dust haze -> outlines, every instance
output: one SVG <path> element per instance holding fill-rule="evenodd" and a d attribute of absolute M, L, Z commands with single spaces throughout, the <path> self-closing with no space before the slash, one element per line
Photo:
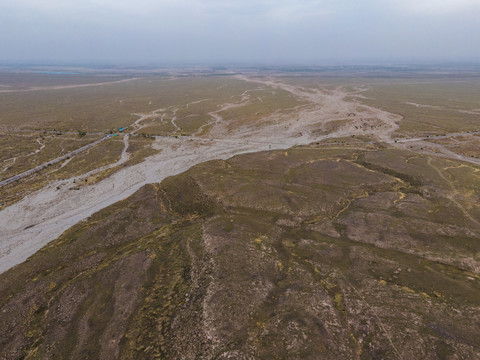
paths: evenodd
<path fill-rule="evenodd" d="M 221 63 L 347 63 L 474 61 L 480 58 L 478 47 L 480 40 L 480 4 L 479 0 L 407 1 L 392 0 L 342 1 L 231 1 L 186 0 L 176 1 L 93 0 L 86 2 L 51 0 L 38 1 L 21 0 L 0 3 L 0 63 L 60 62 L 65 63 L 133 63 L 137 64 Z"/>

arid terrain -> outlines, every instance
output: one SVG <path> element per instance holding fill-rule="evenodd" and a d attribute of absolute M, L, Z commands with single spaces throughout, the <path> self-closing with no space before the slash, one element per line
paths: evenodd
<path fill-rule="evenodd" d="M 96 72 L 78 68 L 74 73 L 53 75 L 14 71 L 0 72 L 0 324 L 0 359 L 166 358 L 170 359 L 480 359 L 480 74 L 473 72 L 406 71 L 401 73 L 380 69 L 305 71 L 238 69 L 228 70 L 164 69 L 147 72 Z"/>

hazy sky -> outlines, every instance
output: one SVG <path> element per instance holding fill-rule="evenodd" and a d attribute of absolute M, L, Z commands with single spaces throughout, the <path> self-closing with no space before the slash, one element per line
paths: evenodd
<path fill-rule="evenodd" d="M 57 62 L 152 63 L 238 62 L 273 63 L 363 63 L 413 61 L 480 61 L 480 0 L 237 0 L 0 0 L 0 62 L 53 61 Z"/>

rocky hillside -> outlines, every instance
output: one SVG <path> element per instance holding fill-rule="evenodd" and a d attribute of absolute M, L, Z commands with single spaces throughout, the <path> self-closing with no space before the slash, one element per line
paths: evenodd
<path fill-rule="evenodd" d="M 24 263 L 0 275 L 0 358 L 5 359 L 201 359 L 480 359 L 480 225 L 480 184 L 479 169 L 472 166 L 369 145 L 337 148 L 333 145 L 310 147 L 237 156 L 229 160 L 207 162 L 155 185 L 147 185 L 129 198 L 103 210 L 63 234 Z"/>

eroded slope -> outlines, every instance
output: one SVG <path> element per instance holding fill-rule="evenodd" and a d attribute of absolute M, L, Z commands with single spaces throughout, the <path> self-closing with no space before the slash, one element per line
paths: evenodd
<path fill-rule="evenodd" d="M 458 359 L 479 357 L 480 290 L 479 273 L 480 227 L 471 220 L 478 218 L 478 168 L 473 166 L 357 143 L 356 148 L 324 146 L 242 155 L 226 161 L 212 161 L 198 165 L 183 174 L 166 179 L 159 185 L 147 185 L 129 198 L 103 210 L 69 230 L 25 262 L 0 275 L 1 358 L 220 358 L 270 358 Z"/>

